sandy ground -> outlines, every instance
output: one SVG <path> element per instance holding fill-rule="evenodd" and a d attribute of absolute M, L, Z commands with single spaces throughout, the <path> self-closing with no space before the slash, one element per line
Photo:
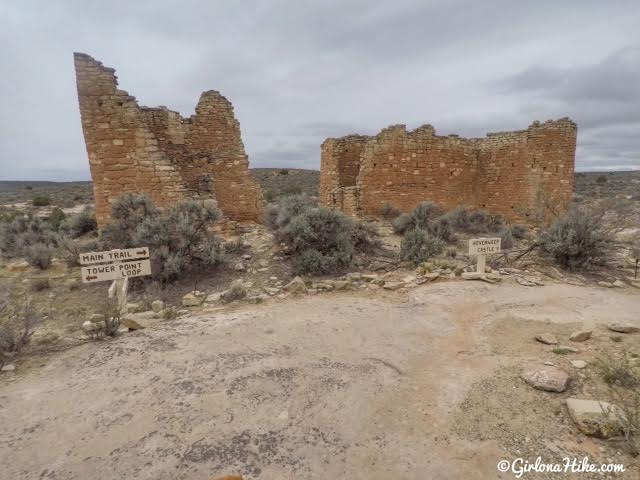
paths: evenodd
<path fill-rule="evenodd" d="M 423 286 L 406 294 L 377 299 L 373 293 L 313 296 L 202 314 L 99 343 L 90 343 L 39 360 L 21 373 L 0 377 L 0 477 L 8 479 L 204 479 L 238 472 L 250 479 L 486 479 L 514 477 L 496 472 L 497 460 L 518 455 L 560 455 L 567 452 L 596 456 L 615 455 L 627 465 L 628 472 L 615 478 L 640 478 L 640 472 L 629 456 L 607 450 L 602 443 L 580 435 L 561 411 L 563 397 L 589 393 L 578 379 L 567 395 L 535 391 L 518 380 L 518 370 L 525 362 L 553 360 L 568 370 L 568 362 L 531 338 L 536 332 L 551 331 L 562 337 L 579 327 L 596 327 L 593 341 L 571 358 L 588 358 L 609 340 L 601 325 L 615 319 L 640 325 L 640 295 L 636 292 L 558 284 L 531 288 L 511 284 L 497 285 L 458 281 Z M 639 348 L 640 336 L 625 338 L 624 348 Z"/>

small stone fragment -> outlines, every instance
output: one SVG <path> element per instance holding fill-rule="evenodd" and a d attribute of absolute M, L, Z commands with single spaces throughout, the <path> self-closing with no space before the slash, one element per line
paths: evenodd
<path fill-rule="evenodd" d="M 539 390 L 554 392 L 562 392 L 567 388 L 569 381 L 569 375 L 559 367 L 542 365 L 543 366 L 532 366 L 525 370 L 521 375 L 521 377 L 526 383 Z"/>
<path fill-rule="evenodd" d="M 558 340 L 557 339 L 553 334 L 547 333 L 541 333 L 543 334 L 538 334 L 533 338 L 539 342 L 549 345 L 554 345 L 558 344 Z"/>
<path fill-rule="evenodd" d="M 288 292 L 298 294 L 302 294 L 307 293 L 307 288 L 305 283 L 300 276 L 296 276 L 293 280 L 284 286 L 283 289 Z"/>
<path fill-rule="evenodd" d="M 591 338 L 592 332 L 591 330 L 581 330 L 572 333 L 569 339 L 574 342 L 583 342 Z"/>
<path fill-rule="evenodd" d="M 186 307 L 193 307 L 200 306 L 203 302 L 205 298 L 205 293 L 195 290 L 190 292 L 183 296 L 182 301 L 182 305 Z"/>
<path fill-rule="evenodd" d="M 572 360 L 570 362 L 572 366 L 578 369 L 583 369 L 587 366 L 587 362 L 582 360 Z"/>
<path fill-rule="evenodd" d="M 615 322 L 608 325 L 607 328 L 612 331 L 619 333 L 635 333 L 640 331 L 640 328 L 626 323 L 619 323 Z"/>

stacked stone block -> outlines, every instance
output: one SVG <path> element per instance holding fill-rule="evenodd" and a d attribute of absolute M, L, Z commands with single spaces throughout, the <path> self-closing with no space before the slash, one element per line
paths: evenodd
<path fill-rule="evenodd" d="M 356 216 L 378 216 L 386 202 L 408 212 L 421 201 L 433 201 L 448 209 L 463 206 L 485 209 L 494 214 L 501 214 L 511 220 L 533 224 L 546 221 L 552 216 L 566 210 L 573 191 L 573 177 L 577 127 L 571 120 L 565 118 L 557 121 L 535 122 L 525 131 L 490 133 L 485 138 L 467 139 L 455 135 L 437 136 L 432 126 L 426 125 L 408 133 L 404 125 L 391 126 L 372 137 L 352 135 L 338 139 L 328 139 L 322 144 L 320 197 L 323 204 Z"/>
<path fill-rule="evenodd" d="M 188 118 L 182 118 L 179 113 L 163 107 L 154 108 L 140 107 L 134 98 L 125 91 L 118 89 L 115 71 L 85 54 L 77 52 L 74 56 L 79 102 L 83 129 L 93 182 L 97 221 L 101 228 L 109 222 L 112 201 L 126 192 L 145 193 L 161 208 L 181 200 L 214 198 L 227 219 L 242 221 L 260 221 L 262 217 L 263 199 L 259 185 L 250 177 L 247 158 L 241 138 L 239 122 L 235 119 L 231 103 L 218 92 L 208 91 L 201 95 L 195 114 Z"/>

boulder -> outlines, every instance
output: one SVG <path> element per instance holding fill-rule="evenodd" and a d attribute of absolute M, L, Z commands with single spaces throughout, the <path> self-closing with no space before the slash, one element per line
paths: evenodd
<path fill-rule="evenodd" d="M 526 383 L 539 390 L 554 392 L 562 392 L 567 388 L 569 381 L 569 375 L 563 370 L 554 366 L 541 365 L 539 366 L 532 366 L 526 369 L 521 375 L 521 377 Z"/>
<path fill-rule="evenodd" d="M 161 300 L 154 300 L 151 305 L 152 311 L 156 313 L 160 313 L 163 309 L 164 311 L 165 306 L 164 302 Z"/>
<path fill-rule="evenodd" d="M 199 306 L 204 302 L 205 298 L 205 293 L 195 290 L 188 293 L 182 298 L 182 305 L 186 307 L 195 307 Z"/>
<path fill-rule="evenodd" d="M 619 333 L 635 333 L 640 331 L 640 328 L 629 324 L 615 322 L 608 325 L 607 328 L 612 331 Z"/>
<path fill-rule="evenodd" d="M 333 288 L 336 290 L 343 290 L 347 289 L 350 285 L 348 281 L 341 280 L 337 280 L 332 282 Z"/>
<path fill-rule="evenodd" d="M 224 292 L 215 292 L 213 293 L 208 295 L 205 299 L 204 303 L 210 304 L 217 303 L 221 300 L 221 297 Z"/>
<path fill-rule="evenodd" d="M 535 340 L 544 344 L 550 345 L 554 345 L 558 344 L 558 340 L 557 339 L 553 334 L 547 333 L 543 333 L 535 335 Z"/>
<path fill-rule="evenodd" d="M 154 318 L 154 312 L 144 312 L 142 313 L 129 315 L 125 317 L 121 320 L 121 325 L 131 330 L 137 330 L 147 328 L 160 322 L 161 320 L 157 318 Z"/>
<path fill-rule="evenodd" d="M 9 271 L 16 272 L 22 272 L 27 270 L 31 267 L 27 261 L 15 261 L 17 262 L 12 262 L 7 264 L 7 268 Z"/>
<path fill-rule="evenodd" d="M 622 427 L 624 416 L 623 412 L 615 405 L 603 401 L 568 398 L 566 401 L 567 408 L 570 416 L 582 432 L 588 435 L 603 438 L 608 438 L 622 433 Z"/>
<path fill-rule="evenodd" d="M 462 278 L 466 280 L 477 280 L 484 281 L 488 283 L 496 283 L 502 280 L 499 274 L 490 273 L 468 272 L 462 272 Z"/>
<path fill-rule="evenodd" d="M 554 347 L 552 351 L 557 354 L 580 353 L 578 352 L 580 351 L 576 348 L 564 345 L 560 345 L 556 347 Z"/>
<path fill-rule="evenodd" d="M 592 332 L 591 330 L 581 330 L 572 333 L 569 339 L 574 342 L 583 342 L 591 338 Z"/>
<path fill-rule="evenodd" d="M 544 282 L 539 277 L 525 276 L 517 276 L 516 278 L 516 282 L 521 285 L 524 286 L 531 286 L 529 287 L 538 286 L 544 286 Z"/>
<path fill-rule="evenodd" d="M 296 276 L 293 280 L 284 286 L 282 289 L 290 293 L 301 294 L 307 293 L 307 288 L 305 283 L 300 276 Z"/>
<path fill-rule="evenodd" d="M 389 290 L 397 290 L 405 286 L 405 283 L 402 281 L 385 281 L 383 288 Z"/>
<path fill-rule="evenodd" d="M 126 308 L 127 312 L 139 312 L 144 311 L 144 307 L 140 304 L 131 302 L 132 303 L 127 303 Z"/>

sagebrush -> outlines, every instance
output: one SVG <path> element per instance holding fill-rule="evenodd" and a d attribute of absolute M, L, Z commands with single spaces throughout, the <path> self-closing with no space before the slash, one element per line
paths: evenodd
<path fill-rule="evenodd" d="M 211 227 L 222 216 L 214 200 L 196 201 L 191 200 L 180 202 L 163 212 L 156 208 L 152 201 L 145 195 L 126 194 L 113 202 L 111 222 L 102 232 L 102 241 L 106 248 L 131 248 L 139 246 L 149 246 L 153 277 L 164 282 L 172 281 L 195 270 L 213 267 L 223 260 L 224 247 L 220 239 L 211 232 Z"/>
<path fill-rule="evenodd" d="M 317 205 L 315 201 L 304 195 L 285 197 L 277 204 L 271 205 L 267 212 L 266 223 L 273 230 L 278 240 L 286 245 L 292 257 L 295 273 L 322 274 L 338 271 L 350 265 L 356 252 L 371 252 L 379 246 L 378 234 L 373 225 L 355 222 L 342 213 Z"/>

